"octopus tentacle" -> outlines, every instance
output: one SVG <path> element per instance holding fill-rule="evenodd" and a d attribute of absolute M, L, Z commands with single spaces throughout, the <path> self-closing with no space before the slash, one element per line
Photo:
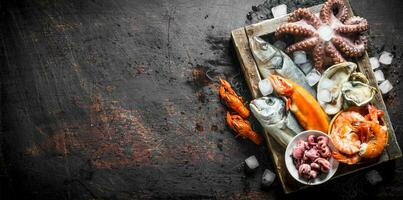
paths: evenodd
<path fill-rule="evenodd" d="M 317 29 L 321 24 L 320 19 L 306 8 L 299 8 L 290 14 L 288 21 L 289 22 L 296 22 L 302 20 L 306 21 L 309 25 L 311 25 Z"/>
<path fill-rule="evenodd" d="M 332 14 L 338 19 L 342 22 L 344 22 L 347 20 L 348 16 L 348 10 L 344 3 L 340 0 L 328 0 L 323 6 L 321 10 L 320 11 L 320 15 L 319 15 L 322 22 L 329 25 L 331 20 Z M 334 14 L 333 11 L 336 9 L 337 11 L 338 12 Z"/>
<path fill-rule="evenodd" d="M 335 47 L 332 43 L 328 43 L 324 46 L 326 46 L 325 51 L 327 56 L 328 55 L 330 57 L 335 64 L 343 62 L 345 62 L 345 60 L 338 50 Z"/>
<path fill-rule="evenodd" d="M 347 38 L 337 35 L 331 39 L 332 42 L 336 47 L 338 49 L 346 55 L 350 57 L 357 57 L 362 56 L 365 51 L 367 44 L 367 40 L 365 36 L 362 36 L 358 39 L 354 41 L 354 42 Z"/>
<path fill-rule="evenodd" d="M 316 45 L 313 50 L 312 55 L 314 63 L 314 67 L 321 72 L 323 71 L 323 59 L 325 55 L 324 48 L 324 47 L 323 43 L 320 43 Z"/>
<path fill-rule="evenodd" d="M 319 41 L 320 40 L 316 37 L 312 37 L 307 39 L 306 39 L 296 43 L 286 48 L 286 53 L 290 53 L 298 50 L 302 50 L 309 49 L 317 45 Z"/>
<path fill-rule="evenodd" d="M 295 35 L 298 40 L 297 42 L 289 46 L 285 51 L 288 53 L 300 50 L 309 51 L 312 55 L 313 62 L 316 69 L 322 72 L 324 65 L 329 64 L 344 62 L 346 57 L 358 57 L 363 55 L 367 47 L 367 41 L 366 37 L 360 35 L 361 32 L 368 30 L 368 22 L 364 18 L 358 17 L 353 17 L 349 18 L 349 11 L 345 3 L 345 0 L 327 0 L 323 7 L 321 9 L 319 15 L 314 14 L 307 9 L 297 9 L 289 15 L 288 23 L 282 25 L 277 28 L 275 35 L 277 37 L 287 34 Z"/>
<path fill-rule="evenodd" d="M 311 37 L 316 35 L 318 33 L 316 33 L 312 30 L 303 26 L 291 23 L 287 23 L 289 24 L 284 24 L 277 28 L 276 33 L 275 31 L 275 36 L 278 37 L 286 33 L 288 33 L 297 36 L 307 36 Z"/>
<path fill-rule="evenodd" d="M 368 23 L 366 19 L 359 17 L 353 17 L 349 19 L 344 23 L 345 24 L 335 28 L 335 32 L 340 33 L 353 33 L 362 32 L 368 30 Z"/>

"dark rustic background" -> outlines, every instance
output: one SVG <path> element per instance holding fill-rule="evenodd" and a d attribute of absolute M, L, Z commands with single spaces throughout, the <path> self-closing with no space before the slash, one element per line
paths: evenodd
<path fill-rule="evenodd" d="M 149 199 L 153 198 L 170 199 L 274 199 L 312 197 L 347 199 L 403 199 L 403 164 L 401 159 L 377 167 L 384 180 L 380 185 L 372 186 L 365 180 L 365 171 L 334 180 L 324 185 L 290 195 L 284 195 L 278 182 L 268 189 L 261 188 L 260 179 L 264 168 L 274 169 L 265 145 L 257 146 L 246 140 L 236 139 L 224 123 L 224 108 L 217 97 L 217 77 L 224 77 L 232 82 L 238 92 L 250 99 L 230 39 L 230 30 L 271 17 L 270 7 L 285 2 L 291 11 L 297 7 L 310 6 L 322 1 L 314 0 L 279 1 L 275 0 L 210 0 L 206 1 L 172 0 L 20 0 L 0 2 L 1 66 L 0 199 Z M 384 98 L 396 130 L 399 145 L 403 146 L 403 110 L 400 100 L 403 96 L 399 82 L 403 73 L 402 63 L 403 53 L 403 2 L 399 0 L 380 1 L 376 0 L 352 0 L 352 6 L 356 14 L 367 18 L 370 24 L 370 55 L 378 55 L 383 49 L 391 52 L 396 56 L 391 66 L 381 68 L 396 87 Z M 242 162 L 249 155 L 256 155 L 261 165 L 255 174 L 244 174 Z"/>

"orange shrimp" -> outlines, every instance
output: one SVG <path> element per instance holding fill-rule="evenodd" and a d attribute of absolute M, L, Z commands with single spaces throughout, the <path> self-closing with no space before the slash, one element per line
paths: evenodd
<path fill-rule="evenodd" d="M 333 152 L 332 153 L 333 158 L 339 161 L 340 162 L 345 163 L 350 165 L 358 163 L 361 160 L 361 156 L 359 154 L 347 155 L 342 154 L 338 152 L 335 151 Z"/>
<path fill-rule="evenodd" d="M 226 121 L 230 128 L 236 132 L 238 134 L 234 137 L 238 137 L 240 136 L 243 138 L 247 138 L 254 142 L 254 143 L 259 145 L 261 143 L 261 139 L 259 135 L 255 132 L 252 130 L 251 125 L 247 120 L 244 120 L 241 116 L 234 114 L 236 115 L 232 115 L 228 112 L 227 111 L 226 117 Z"/>
<path fill-rule="evenodd" d="M 388 142 L 388 136 L 387 127 L 383 125 L 380 125 L 378 118 L 382 116 L 383 116 L 384 112 L 375 108 L 374 106 L 370 105 L 368 107 L 369 114 L 367 115 L 368 117 L 372 121 L 368 121 L 369 125 L 369 128 L 365 129 L 368 132 L 364 133 L 367 135 L 366 139 L 361 145 L 360 152 L 360 156 L 361 156 L 368 159 L 375 158 L 381 155 L 385 147 Z"/>
<path fill-rule="evenodd" d="M 238 96 L 232 88 L 230 84 L 226 81 L 222 79 L 220 79 L 221 86 L 220 87 L 219 93 L 221 98 L 227 106 L 239 114 L 242 118 L 246 118 L 249 117 L 250 113 L 250 111 L 244 106 L 242 101 L 242 97 Z"/>
<path fill-rule="evenodd" d="M 301 126 L 306 130 L 317 130 L 327 133 L 329 126 L 329 122 L 327 114 L 323 110 L 320 105 L 312 95 L 302 87 L 296 83 L 290 80 L 277 75 L 270 75 L 269 78 L 272 84 L 273 88 L 277 94 L 286 98 L 287 100 L 287 106 L 294 114 Z"/>
<path fill-rule="evenodd" d="M 353 111 L 347 111 L 339 114 L 334 117 L 336 117 L 329 135 L 332 140 L 335 147 L 342 153 L 349 155 L 355 154 L 359 152 L 361 143 L 359 135 L 359 130 L 357 126 L 360 123 L 365 121 L 365 118 L 360 113 Z"/>
<path fill-rule="evenodd" d="M 333 152 L 333 157 L 341 162 L 348 164 L 354 164 L 358 162 L 363 158 L 368 159 L 379 157 L 382 153 L 388 141 L 388 135 L 386 126 L 380 124 L 378 118 L 382 116 L 384 112 L 375 108 L 374 106 L 368 105 L 368 113 L 365 117 L 355 111 L 345 111 L 335 116 L 334 122 L 329 134 L 332 140 L 334 145 L 340 152 Z"/>

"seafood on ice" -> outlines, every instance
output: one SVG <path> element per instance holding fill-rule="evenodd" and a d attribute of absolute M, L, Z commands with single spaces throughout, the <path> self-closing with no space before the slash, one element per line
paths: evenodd
<path fill-rule="evenodd" d="M 246 118 L 249 117 L 250 113 L 248 109 L 244 106 L 243 102 L 242 97 L 238 96 L 232 88 L 231 86 L 226 80 L 220 79 L 220 83 L 219 94 L 221 98 L 227 107 L 228 107 L 239 114 L 242 118 Z"/>
<path fill-rule="evenodd" d="M 302 131 L 302 129 L 291 113 L 287 111 L 285 107 L 285 102 L 281 98 L 272 96 L 266 97 L 261 97 L 250 102 L 250 108 L 252 113 L 269 135 L 271 135 L 282 147 L 286 148 L 288 144 L 294 136 L 298 133 Z"/>
<path fill-rule="evenodd" d="M 273 88 L 277 95 L 281 96 L 285 98 L 287 103 L 286 105 L 292 112 L 295 116 L 301 126 L 306 130 L 318 130 L 323 132 L 327 132 L 329 127 L 329 120 L 327 114 L 323 110 L 320 105 L 313 96 L 298 84 L 290 80 L 277 75 L 270 75 L 269 78 L 272 84 Z"/>
<path fill-rule="evenodd" d="M 334 158 L 341 162 L 348 164 L 356 164 L 362 159 L 370 159 L 379 157 L 383 151 L 388 142 L 388 135 L 387 128 L 379 119 L 383 116 L 384 112 L 369 104 L 367 107 L 369 113 L 364 116 L 360 113 L 358 109 L 352 109 L 345 111 L 343 111 L 336 115 L 332 121 L 329 132 L 329 136 L 338 152 L 333 152 L 332 154 Z"/>
<path fill-rule="evenodd" d="M 238 137 L 247 138 L 254 142 L 254 143 L 259 145 L 261 143 L 261 139 L 259 135 L 255 132 L 252 129 L 250 122 L 244 119 L 239 115 L 236 114 L 232 115 L 228 112 L 227 111 L 226 117 L 226 121 L 228 125 L 231 129 L 237 133 L 238 134 L 234 137 Z"/>
<path fill-rule="evenodd" d="M 342 107 L 344 102 L 343 100 L 343 96 L 341 92 L 343 84 L 348 81 L 352 73 L 356 70 L 357 66 L 355 63 L 349 62 L 346 62 L 334 65 L 327 69 L 323 74 L 318 84 L 317 90 L 318 94 L 317 98 L 319 103 L 327 114 L 333 115 L 340 111 Z M 331 98 L 323 98 L 322 95 L 326 92 Z"/>
<path fill-rule="evenodd" d="M 331 158 L 332 152 L 328 145 L 329 141 L 329 138 L 325 136 L 321 136 L 309 135 L 306 140 L 307 141 L 302 140 L 298 141 L 295 147 L 293 147 L 292 153 L 291 157 L 292 157 L 295 165 L 298 170 L 298 175 L 309 179 L 313 179 L 317 177 L 321 173 L 328 173 L 332 166 L 329 160 Z"/>
<path fill-rule="evenodd" d="M 290 57 L 283 52 L 261 38 L 257 36 L 251 37 L 249 42 L 251 50 L 257 64 L 260 73 L 263 79 L 268 78 L 271 74 L 280 75 L 286 78 L 294 81 L 300 85 L 312 95 L 315 96 L 316 94 L 315 90 L 311 88 L 305 78 L 304 74 L 295 64 Z"/>
<path fill-rule="evenodd" d="M 368 23 L 366 19 L 357 16 L 349 17 L 347 6 L 343 0 L 327 0 L 321 9 L 319 15 L 315 15 L 306 8 L 301 8 L 296 10 L 289 15 L 288 22 L 278 27 L 275 33 L 277 37 L 287 34 L 295 35 L 299 40 L 297 43 L 293 44 L 286 48 L 286 52 L 289 53 L 301 50 L 308 51 L 312 54 L 312 58 L 316 69 L 322 72 L 326 64 L 335 64 L 347 61 L 344 56 L 351 57 L 358 57 L 362 56 L 367 48 L 367 37 L 360 34 L 368 29 Z"/>
<path fill-rule="evenodd" d="M 375 88 L 369 85 L 359 81 L 348 81 L 343 84 L 342 89 L 342 93 L 344 98 L 347 102 L 347 103 L 351 104 L 355 106 L 362 106 L 369 103 L 374 97 L 376 90 Z"/>

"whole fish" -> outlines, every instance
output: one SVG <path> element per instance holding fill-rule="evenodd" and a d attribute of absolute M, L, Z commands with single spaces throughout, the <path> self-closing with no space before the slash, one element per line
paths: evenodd
<path fill-rule="evenodd" d="M 282 97 L 286 100 L 287 107 L 295 116 L 301 126 L 306 130 L 318 130 L 327 133 L 329 126 L 329 120 L 328 116 L 317 101 L 315 97 L 311 95 L 302 87 L 296 83 L 290 80 L 277 75 L 270 75 L 269 79 L 276 94 Z"/>
<path fill-rule="evenodd" d="M 272 96 L 265 97 L 261 97 L 250 102 L 250 108 L 252 112 L 255 117 L 260 123 L 265 130 L 282 146 L 286 148 L 288 144 L 294 136 L 298 133 L 302 131 L 302 129 L 291 113 L 286 111 L 285 102 L 281 98 Z"/>
<path fill-rule="evenodd" d="M 257 36 L 251 38 L 249 42 L 251 50 L 257 64 L 259 71 L 263 78 L 268 78 L 269 75 L 274 74 L 280 75 L 297 83 L 307 90 L 310 93 L 314 96 L 316 96 L 316 93 L 314 89 L 310 87 L 305 78 L 304 74 L 295 64 L 290 57 L 280 50 L 270 44 L 261 38 Z"/>

